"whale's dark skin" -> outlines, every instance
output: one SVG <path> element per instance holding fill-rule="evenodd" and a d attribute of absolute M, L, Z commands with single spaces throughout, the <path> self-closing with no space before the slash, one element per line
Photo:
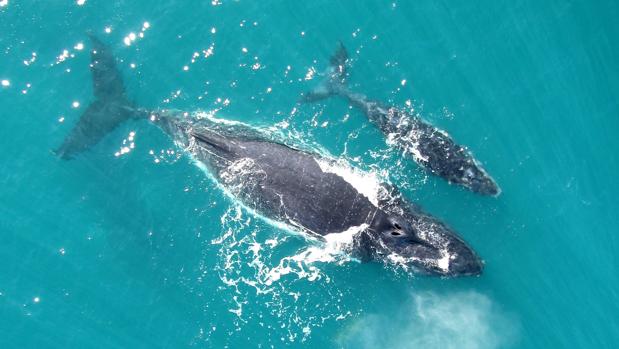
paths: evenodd
<path fill-rule="evenodd" d="M 64 159 L 75 157 L 94 144 L 123 120 L 134 119 L 149 120 L 161 128 L 171 139 L 197 162 L 204 165 L 213 175 L 235 198 L 264 216 L 290 225 L 303 232 L 317 236 L 341 233 L 352 228 L 361 230 L 355 235 L 351 253 L 363 260 L 373 260 L 396 256 L 422 272 L 444 276 L 475 275 L 481 273 L 482 263 L 470 247 L 451 230 L 435 218 L 422 212 L 418 207 L 409 204 L 392 188 L 384 187 L 388 193 L 378 202 L 372 202 L 341 176 L 321 169 L 320 162 L 332 160 L 270 140 L 248 127 L 240 125 L 231 126 L 207 120 L 196 120 L 179 111 L 148 110 L 135 108 L 126 102 L 123 89 L 114 88 L 96 89 L 118 85 L 120 77 L 108 48 L 94 37 L 93 72 L 96 101 L 85 113 L 57 152 Z M 111 109 L 113 117 L 107 120 L 105 111 L 110 104 L 119 106 Z M 123 110 L 122 119 L 114 112 L 118 110 Z M 84 141 L 90 134 L 94 139 Z"/>
<path fill-rule="evenodd" d="M 499 187 L 467 149 L 456 143 L 447 133 L 420 119 L 394 107 L 388 107 L 361 94 L 352 92 L 345 84 L 347 76 L 346 67 L 348 56 L 345 47 L 340 43 L 338 49 L 330 61 L 331 65 L 327 73 L 326 80 L 315 90 L 305 95 L 304 101 L 313 101 L 323 99 L 333 95 L 341 96 L 364 113 L 370 121 L 379 128 L 382 132 L 392 143 L 406 154 L 411 156 L 422 167 L 432 173 L 443 178 L 449 182 L 459 185 L 479 194 L 497 196 L 500 192 Z"/>

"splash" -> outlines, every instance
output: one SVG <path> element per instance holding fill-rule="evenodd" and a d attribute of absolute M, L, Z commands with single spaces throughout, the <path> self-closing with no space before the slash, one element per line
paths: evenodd
<path fill-rule="evenodd" d="M 324 241 L 309 246 L 294 256 L 282 258 L 277 266 L 269 270 L 264 284 L 270 285 L 281 279 L 282 276 L 289 274 L 295 274 L 298 279 L 304 278 L 310 281 L 314 281 L 322 277 L 318 263 L 329 263 L 341 265 L 357 259 L 352 258 L 350 253 L 353 242 L 354 236 L 368 227 L 367 223 L 359 226 L 352 227 L 343 232 L 329 234 L 324 237 Z"/>
<path fill-rule="evenodd" d="M 324 236 L 324 242 L 319 246 L 311 246 L 302 252 L 291 258 L 294 260 L 308 263 L 316 263 L 314 262 L 331 263 L 343 264 L 354 259 L 349 256 L 355 235 L 369 227 L 369 224 L 363 224 L 359 226 L 351 227 L 343 232 L 329 234 Z"/>

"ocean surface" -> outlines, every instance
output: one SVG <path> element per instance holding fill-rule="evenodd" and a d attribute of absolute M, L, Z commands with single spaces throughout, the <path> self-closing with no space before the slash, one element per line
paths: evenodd
<path fill-rule="evenodd" d="M 0 348 L 9 348 L 409 348 L 617 348 L 619 344 L 619 152 L 619 3 L 612 1 L 234 1 L 34 1 L 0 0 Z M 210 113 L 221 119 L 240 121 L 286 136 L 291 143 L 308 144 L 399 187 L 407 197 L 453 227 L 482 257 L 486 265 L 482 276 L 449 279 L 417 275 L 394 265 L 360 263 L 336 254 L 330 255 L 310 241 L 268 223 L 223 194 L 219 187 L 159 130 L 145 122 L 128 122 L 75 160 L 64 161 L 52 154 L 93 99 L 88 31 L 112 47 L 131 99 L 144 108 L 169 108 Z M 299 104 L 300 95 L 317 84 L 339 39 L 349 48 L 351 89 L 414 114 L 449 132 L 459 143 L 467 145 L 503 189 L 499 198 L 479 196 L 429 175 L 385 143 L 383 135 L 361 114 L 336 97 L 313 104 Z"/>

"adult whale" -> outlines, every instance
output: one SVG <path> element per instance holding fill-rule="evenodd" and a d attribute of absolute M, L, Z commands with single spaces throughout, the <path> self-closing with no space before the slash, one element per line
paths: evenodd
<path fill-rule="evenodd" d="M 320 100 L 335 95 L 345 98 L 349 103 L 358 108 L 380 129 L 390 142 L 407 154 L 411 155 L 418 164 L 432 173 L 445 179 L 450 183 L 458 184 L 476 193 L 495 196 L 500 194 L 500 189 L 495 182 L 466 148 L 456 143 L 446 132 L 435 127 L 419 118 L 408 114 L 394 107 L 385 106 L 378 102 L 371 100 L 365 95 L 353 92 L 346 86 L 348 54 L 341 41 L 337 50 L 330 60 L 330 66 L 322 83 L 312 91 L 304 95 L 303 100 L 308 102 Z"/>
<path fill-rule="evenodd" d="M 333 163 L 331 159 L 269 140 L 258 132 L 241 124 L 219 123 L 207 119 L 196 120 L 179 111 L 146 110 L 134 107 L 126 96 L 121 78 L 110 50 L 95 37 L 91 37 L 92 42 L 91 65 L 95 98 L 56 152 L 63 159 L 73 158 L 95 144 L 123 121 L 131 119 L 147 119 L 158 126 L 201 166 L 205 167 L 226 190 L 246 206 L 271 219 L 285 223 L 299 231 L 321 237 L 344 232 L 356 231 L 350 245 L 351 253 L 362 260 L 394 258 L 422 272 L 445 276 L 476 275 L 482 272 L 482 263 L 473 250 L 455 233 L 440 221 L 408 203 L 393 189 L 383 185 L 380 196 L 365 195 L 343 177 L 331 169 Z"/>

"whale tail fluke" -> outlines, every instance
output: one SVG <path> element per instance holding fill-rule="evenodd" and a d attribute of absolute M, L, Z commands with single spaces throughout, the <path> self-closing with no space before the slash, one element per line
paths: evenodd
<path fill-rule="evenodd" d="M 330 65 L 325 74 L 324 78 L 317 87 L 310 91 L 305 93 L 302 98 L 302 102 L 313 102 L 328 98 L 334 95 L 342 94 L 346 88 L 345 86 L 347 77 L 347 72 L 346 65 L 348 61 L 348 54 L 346 49 L 342 42 L 338 42 L 338 46 L 335 52 L 330 59 Z"/>
<path fill-rule="evenodd" d="M 96 144 L 119 125 L 127 120 L 141 117 L 142 112 L 138 111 L 126 97 L 121 75 L 115 64 L 115 59 L 109 47 L 104 44 L 92 34 L 88 34 L 92 43 L 90 67 L 93 81 L 93 91 L 95 99 L 85 110 L 78 121 L 62 144 L 54 153 L 63 159 L 70 159 Z"/>

